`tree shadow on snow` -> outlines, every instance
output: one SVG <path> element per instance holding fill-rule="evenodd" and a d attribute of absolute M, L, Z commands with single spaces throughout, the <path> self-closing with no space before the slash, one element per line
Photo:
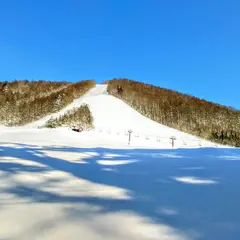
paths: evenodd
<path fill-rule="evenodd" d="M 38 165 L 31 166 L 9 161 L 0 161 L 0 171 L 10 175 L 20 172 L 48 172 L 52 170 L 57 170 L 70 174 L 79 179 L 84 179 L 94 183 L 122 188 L 128 191 L 130 199 L 109 199 L 98 197 L 70 196 L 60 195 L 50 190 L 44 191 L 36 185 L 21 184 L 4 190 L 19 197 L 30 199 L 34 202 L 82 202 L 101 206 L 103 212 L 130 211 L 152 219 L 155 223 L 164 223 L 186 232 L 192 231 L 197 239 L 211 240 L 216 239 L 239 239 L 240 229 L 240 210 L 239 206 L 240 192 L 240 173 L 240 149 L 209 148 L 189 149 L 121 149 L 64 147 L 54 146 L 38 148 L 39 146 L 19 144 L 10 145 L 6 143 L 0 147 L 0 158 L 15 158 L 33 161 L 44 166 Z M 85 164 L 75 161 L 69 161 L 46 154 L 47 152 L 57 152 L 58 157 L 62 154 L 85 153 L 81 158 Z M 74 215 L 78 214 L 76 209 L 72 208 L 68 213 Z M 46 186 L 50 183 L 46 182 Z"/>

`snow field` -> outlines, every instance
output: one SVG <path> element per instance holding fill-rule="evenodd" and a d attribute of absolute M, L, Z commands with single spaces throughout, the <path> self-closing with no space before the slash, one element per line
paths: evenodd
<path fill-rule="evenodd" d="M 1 128 L 0 159 L 0 239 L 54 239 L 79 239 L 79 237 L 89 240 L 110 239 L 148 240 L 159 239 L 173 240 L 218 239 L 222 240 L 229 239 L 237 240 L 239 236 L 240 216 L 239 203 L 240 191 L 239 185 L 240 153 L 239 149 L 230 148 L 163 149 L 129 146 L 116 139 L 91 132 L 76 133 L 67 129 L 51 129 Z"/>

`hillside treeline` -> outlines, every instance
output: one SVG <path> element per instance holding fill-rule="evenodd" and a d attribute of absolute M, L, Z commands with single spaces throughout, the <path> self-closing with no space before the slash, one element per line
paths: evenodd
<path fill-rule="evenodd" d="M 47 115 L 58 111 L 62 108 L 71 103 L 74 99 L 79 97 L 83 95 L 88 92 L 91 88 L 95 86 L 95 80 L 89 80 L 78 82 L 73 84 L 64 82 L 50 82 L 42 81 L 32 82 L 23 80 L 25 81 L 16 81 L 9 83 L 5 82 L 0 84 L 0 123 L 11 126 L 18 125 L 23 125 L 41 118 L 42 117 Z"/>
<path fill-rule="evenodd" d="M 115 79 L 108 81 L 108 92 L 113 95 L 121 99 L 145 116 L 155 121 L 173 128 L 213 141 L 223 144 L 227 144 L 240 147 L 240 111 L 194 97 L 174 91 L 126 79 Z"/>
<path fill-rule="evenodd" d="M 45 127 L 52 128 L 63 126 L 68 127 L 75 127 L 82 130 L 89 130 L 93 128 L 93 124 L 94 120 L 88 105 L 84 104 L 79 107 L 80 108 L 75 108 L 66 112 L 65 114 L 57 118 L 50 118 L 47 122 L 45 126 Z"/>

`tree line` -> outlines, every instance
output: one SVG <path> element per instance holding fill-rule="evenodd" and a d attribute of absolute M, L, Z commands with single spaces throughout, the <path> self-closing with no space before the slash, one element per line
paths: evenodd
<path fill-rule="evenodd" d="M 108 93 L 121 99 L 143 115 L 157 122 L 182 131 L 188 133 L 213 141 L 224 144 L 240 147 L 240 111 L 229 107 L 224 106 L 201 99 L 192 96 L 167 89 L 123 78 L 121 79 L 115 79 L 104 82 L 108 84 Z"/>
<path fill-rule="evenodd" d="M 81 81 L 76 83 L 58 82 L 37 81 L 33 82 L 24 80 L 25 81 L 16 81 L 8 83 L 4 82 L 0 83 L 0 123 L 10 126 L 23 125 L 39 119 L 47 115 L 58 111 L 67 105 L 71 103 L 74 99 L 79 97 L 87 93 L 90 89 L 94 87 L 96 83 L 94 80 L 89 80 Z"/>
<path fill-rule="evenodd" d="M 52 128 L 63 126 L 66 127 L 74 127 L 78 128 L 82 130 L 89 130 L 93 128 L 94 119 L 92 115 L 88 105 L 86 104 L 84 104 L 79 107 L 68 111 L 64 114 L 57 118 L 50 118 L 45 125 L 45 127 Z"/>

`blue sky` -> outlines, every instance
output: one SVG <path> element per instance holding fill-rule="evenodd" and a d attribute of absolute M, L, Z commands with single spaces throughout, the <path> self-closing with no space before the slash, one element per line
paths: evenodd
<path fill-rule="evenodd" d="M 240 0 L 104 0 L 0 0 L 0 80 L 27 79 L 35 79 L 76 81 L 86 79 L 94 79 L 100 81 L 117 77 L 124 77 L 179 91 L 240 109 L 240 82 Z"/>

